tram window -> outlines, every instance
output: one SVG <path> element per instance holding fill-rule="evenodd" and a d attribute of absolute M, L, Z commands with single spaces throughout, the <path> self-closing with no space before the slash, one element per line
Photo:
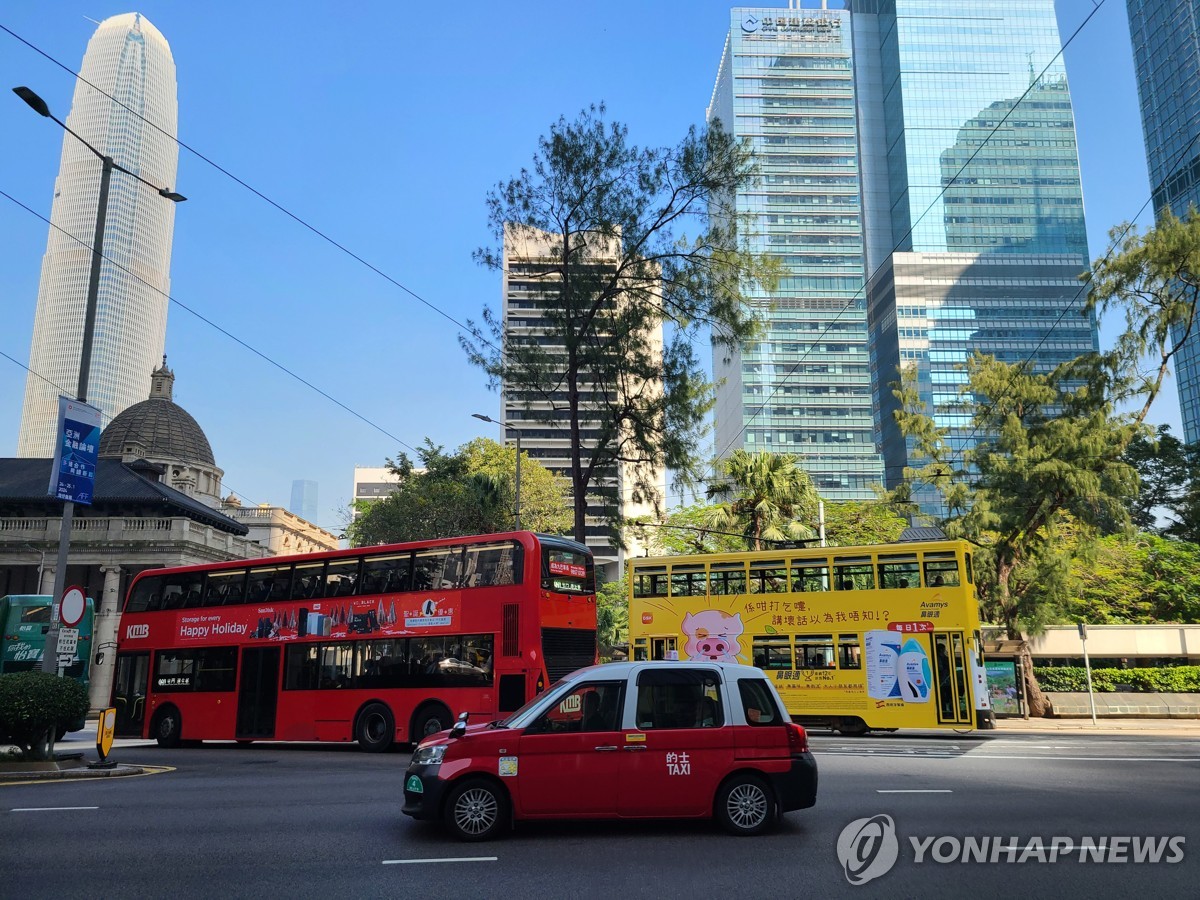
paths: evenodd
<path fill-rule="evenodd" d="M 796 669 L 826 669 L 834 667 L 835 663 L 833 636 L 828 634 L 822 635 L 796 635 Z"/>
<path fill-rule="evenodd" d="M 869 590 L 875 588 L 873 567 L 869 559 L 835 559 L 835 585 L 838 590 Z"/>
<path fill-rule="evenodd" d="M 781 593 L 786 592 L 788 587 L 787 570 L 783 560 L 771 560 L 767 561 L 752 562 L 750 566 L 750 593 Z"/>
<path fill-rule="evenodd" d="M 674 566 L 671 571 L 671 595 L 679 597 L 684 596 L 704 596 L 706 592 L 706 585 L 705 574 L 702 567 Z"/>
<path fill-rule="evenodd" d="M 861 651 L 858 634 L 839 634 L 838 639 L 838 667 L 844 669 L 861 669 Z"/>
<path fill-rule="evenodd" d="M 958 586 L 960 582 L 958 563 L 953 552 L 941 553 L 926 552 L 924 556 L 925 579 L 927 587 Z"/>
<path fill-rule="evenodd" d="M 880 587 L 884 589 L 899 589 L 920 587 L 919 566 L 915 556 L 880 556 L 878 566 Z"/>
<path fill-rule="evenodd" d="M 823 561 L 819 563 L 794 563 L 791 570 L 792 576 L 792 592 L 820 592 L 830 590 L 829 571 L 828 564 Z"/>
<path fill-rule="evenodd" d="M 793 669 L 792 658 L 792 650 L 789 638 L 785 635 L 755 635 L 752 642 L 752 654 L 753 664 L 757 667 L 764 670 L 789 670 Z"/>
<path fill-rule="evenodd" d="M 709 578 L 709 594 L 714 595 L 733 595 L 746 593 L 746 571 L 744 563 L 712 563 Z"/>
<path fill-rule="evenodd" d="M 633 593 L 635 597 L 664 597 L 668 596 L 667 579 L 665 567 L 655 567 L 651 569 L 639 569 L 634 572 Z"/>

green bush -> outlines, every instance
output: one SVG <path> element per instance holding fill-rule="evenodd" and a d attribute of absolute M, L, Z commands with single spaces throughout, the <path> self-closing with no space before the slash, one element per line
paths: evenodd
<path fill-rule="evenodd" d="M 88 697 L 86 688 L 75 680 L 37 671 L 0 675 L 0 740 L 7 740 L 17 745 L 26 759 L 50 759 L 56 734 L 86 716 L 88 709 Z"/>
<path fill-rule="evenodd" d="M 1115 692 L 1120 685 L 1124 691 L 1131 689 L 1136 692 L 1200 692 L 1200 666 L 1179 666 L 1162 668 L 1133 668 L 1129 669 L 1099 668 L 1092 670 L 1093 689 L 1097 692 Z M 1087 690 L 1086 670 L 1082 667 L 1035 667 L 1034 672 L 1041 690 L 1052 692 L 1081 692 Z"/>

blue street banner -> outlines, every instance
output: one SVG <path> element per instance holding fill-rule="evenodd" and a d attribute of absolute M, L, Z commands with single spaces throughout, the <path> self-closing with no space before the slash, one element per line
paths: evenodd
<path fill-rule="evenodd" d="M 101 414 L 98 409 L 81 402 L 60 396 L 56 447 L 48 493 L 58 499 L 75 503 L 90 505 L 94 495 L 94 484 L 101 425 Z"/>

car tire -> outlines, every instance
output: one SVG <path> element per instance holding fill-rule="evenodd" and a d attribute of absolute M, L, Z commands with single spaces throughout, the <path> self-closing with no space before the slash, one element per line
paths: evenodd
<path fill-rule="evenodd" d="M 727 780 L 717 792 L 714 808 L 715 816 L 721 825 L 727 832 L 736 836 L 748 836 L 761 834 L 777 822 L 776 809 L 777 804 L 772 791 L 764 779 L 751 773 L 740 773 Z"/>
<path fill-rule="evenodd" d="M 182 721 L 179 711 L 172 706 L 159 711 L 155 718 L 152 731 L 158 745 L 163 748 L 178 748 L 181 743 Z"/>
<path fill-rule="evenodd" d="M 411 731 L 412 742 L 416 744 L 431 735 L 450 728 L 454 723 L 453 717 L 448 709 L 440 704 L 431 704 L 420 708 L 414 716 Z"/>
<path fill-rule="evenodd" d="M 497 837 L 507 830 L 510 820 L 510 808 L 508 796 L 504 789 L 489 780 L 474 778 L 468 778 L 453 787 L 446 798 L 443 816 L 446 827 L 460 840 L 468 842 L 486 841 Z"/>
<path fill-rule="evenodd" d="M 391 747 L 394 740 L 395 730 L 394 718 L 389 708 L 381 703 L 373 703 L 366 706 L 360 713 L 356 722 L 355 735 L 357 742 L 364 751 L 376 753 L 384 751 Z"/>

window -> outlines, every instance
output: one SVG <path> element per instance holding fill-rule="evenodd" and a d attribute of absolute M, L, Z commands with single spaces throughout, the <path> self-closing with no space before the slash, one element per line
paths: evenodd
<path fill-rule="evenodd" d="M 671 595 L 676 597 L 683 596 L 704 596 L 706 592 L 706 584 L 704 568 L 702 565 L 677 565 L 671 568 Z"/>
<path fill-rule="evenodd" d="M 210 572 L 206 578 L 203 606 L 213 606 L 243 603 L 245 594 L 246 569 Z"/>
<path fill-rule="evenodd" d="M 201 597 L 201 588 L 203 577 L 203 573 L 182 573 L 164 577 L 162 583 L 161 606 L 155 608 L 168 609 L 177 609 L 200 606 Z"/>
<path fill-rule="evenodd" d="M 650 669 L 639 674 L 636 720 L 636 728 L 644 729 L 719 727 L 724 720 L 717 674 L 709 669 Z"/>
<path fill-rule="evenodd" d="M 900 589 L 920 587 L 919 568 L 916 557 L 911 555 L 897 556 L 890 555 L 886 556 L 880 555 L 878 564 L 879 584 L 882 589 Z"/>
<path fill-rule="evenodd" d="M 832 635 L 796 635 L 796 669 L 822 669 L 833 668 L 835 664 L 834 649 Z"/>
<path fill-rule="evenodd" d="M 733 595 L 746 593 L 746 569 L 744 563 L 723 563 L 715 562 L 710 565 L 709 588 L 709 593 L 713 595 Z"/>
<path fill-rule="evenodd" d="M 787 569 L 783 560 L 768 560 L 751 563 L 749 577 L 750 593 L 779 593 L 786 592 L 788 587 L 787 574 Z"/>
<path fill-rule="evenodd" d="M 440 589 L 444 586 L 443 576 L 452 555 L 456 553 L 461 553 L 461 548 L 436 548 L 419 551 L 415 554 L 411 588 L 407 587 L 401 589 L 423 590 Z"/>
<path fill-rule="evenodd" d="M 745 678 L 738 680 L 739 693 L 746 716 L 746 724 L 756 726 L 778 725 L 785 721 L 775 702 L 768 683 L 765 679 Z"/>
<path fill-rule="evenodd" d="M 167 692 L 195 691 L 202 692 L 233 691 L 236 683 L 236 667 L 237 649 L 232 647 L 184 649 L 183 650 L 161 651 L 156 655 L 154 685 L 156 691 Z"/>
<path fill-rule="evenodd" d="M 466 547 L 466 551 L 463 583 L 468 587 L 516 584 L 514 568 L 514 554 L 518 545 L 509 542 L 488 544 L 470 545 Z"/>
<path fill-rule="evenodd" d="M 752 646 L 752 654 L 753 664 L 763 670 L 782 669 L 791 670 L 793 666 L 792 659 L 792 650 L 790 639 L 784 635 L 762 635 L 753 637 Z"/>
<path fill-rule="evenodd" d="M 350 643 L 313 644 L 288 647 L 286 652 L 284 690 L 302 690 L 347 688 L 352 686 L 353 660 L 354 645 Z"/>
<path fill-rule="evenodd" d="M 958 565 L 954 552 L 926 552 L 924 556 L 924 563 L 926 583 L 927 587 L 956 586 L 960 584 Z"/>
<path fill-rule="evenodd" d="M 613 681 L 589 683 L 577 686 L 572 692 L 562 697 L 560 702 L 539 716 L 526 730 L 526 734 L 604 732 L 620 730 L 624 682 Z"/>
<path fill-rule="evenodd" d="M 319 599 L 325 596 L 324 587 L 324 570 L 325 562 L 296 563 L 293 575 L 291 593 L 291 600 Z"/>
<path fill-rule="evenodd" d="M 412 559 L 410 553 L 370 556 L 363 559 L 359 594 L 374 594 L 412 590 Z M 431 583 L 424 587 L 432 587 Z"/>
<path fill-rule="evenodd" d="M 247 585 L 246 602 L 253 603 L 262 603 L 270 601 L 284 599 L 288 596 L 291 572 L 289 566 L 251 567 Z"/>
<path fill-rule="evenodd" d="M 335 597 L 353 595 L 358 581 L 358 576 L 360 561 L 356 559 L 342 559 L 340 560 L 331 560 L 328 564 L 326 572 L 326 597 Z"/>
<path fill-rule="evenodd" d="M 841 634 L 838 638 L 838 667 L 842 669 L 858 669 L 862 668 L 861 659 L 861 651 L 858 634 Z"/>
<path fill-rule="evenodd" d="M 668 597 L 666 566 L 656 566 L 636 569 L 633 583 L 633 593 L 635 597 Z"/>
<path fill-rule="evenodd" d="M 830 590 L 828 565 L 824 560 L 818 563 L 798 562 L 794 563 L 792 569 L 792 592 L 811 592 L 826 591 Z"/>
<path fill-rule="evenodd" d="M 869 558 L 856 559 L 852 558 L 836 558 L 834 562 L 835 578 L 835 586 L 837 590 L 869 590 L 874 588 L 874 580 L 873 567 Z"/>

